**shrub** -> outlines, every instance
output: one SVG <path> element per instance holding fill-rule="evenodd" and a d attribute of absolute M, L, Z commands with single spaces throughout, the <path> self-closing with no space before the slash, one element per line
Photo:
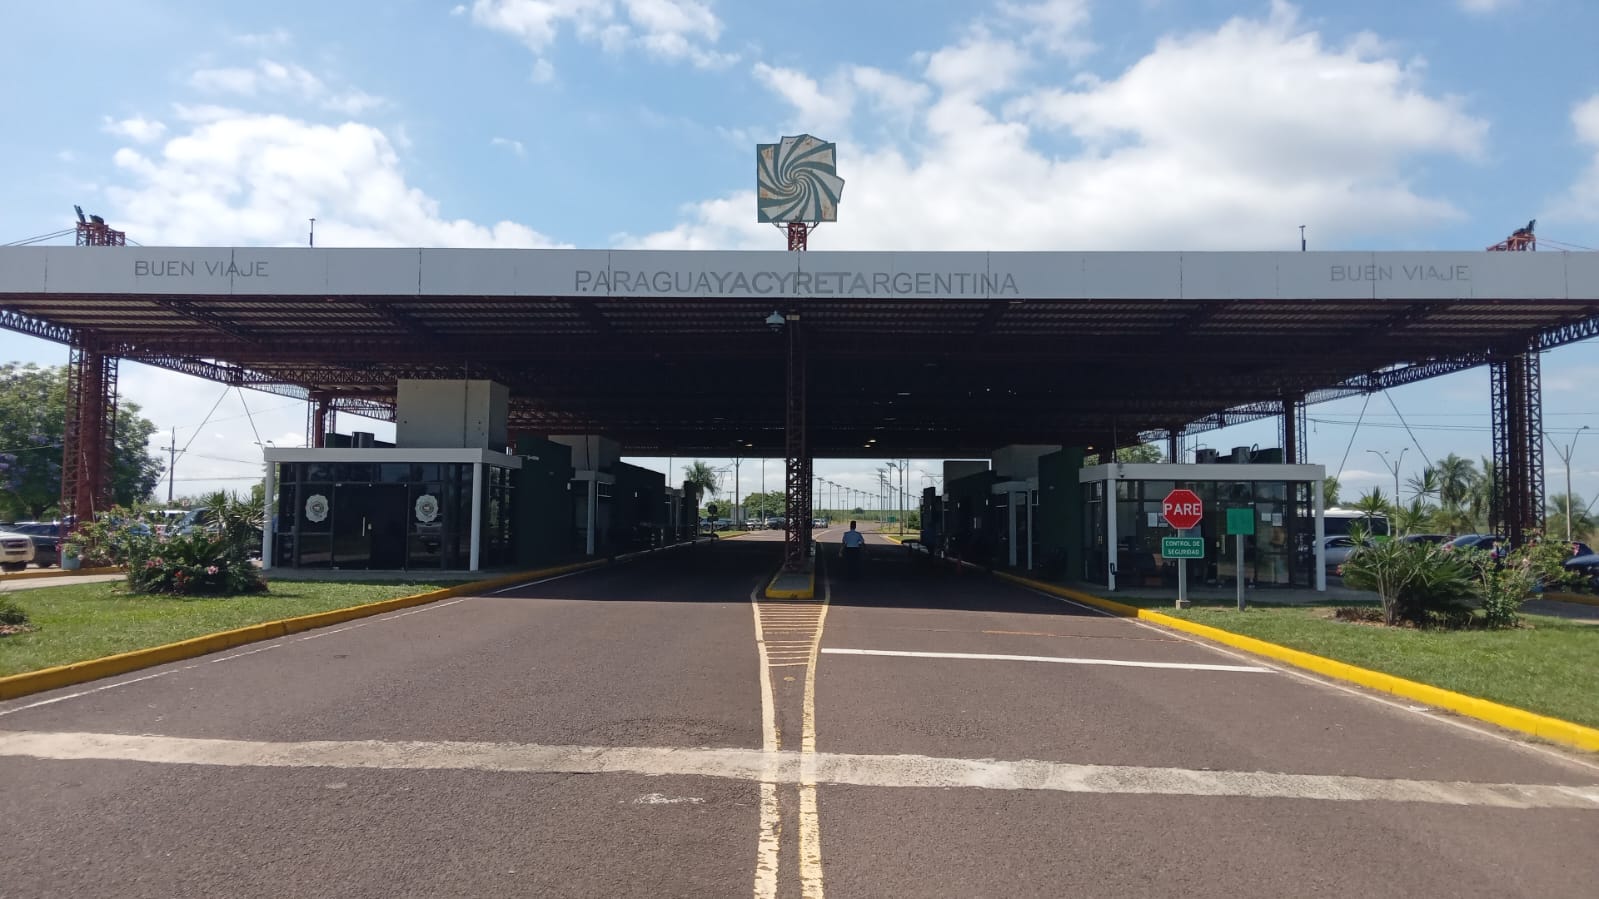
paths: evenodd
<path fill-rule="evenodd" d="M 1343 566 L 1345 583 L 1354 588 L 1376 591 L 1382 600 L 1384 624 L 1391 626 L 1404 622 L 1420 625 L 1437 624 L 1458 627 L 1472 618 L 1469 603 L 1479 592 L 1472 563 L 1459 554 L 1446 551 L 1439 545 L 1390 540 L 1356 551 Z"/>
<path fill-rule="evenodd" d="M 1495 628 L 1516 627 L 1519 623 L 1519 611 L 1522 603 L 1532 595 L 1540 580 L 1536 560 L 1539 550 L 1536 544 L 1509 552 L 1500 560 L 1481 550 L 1462 553 L 1466 560 L 1474 567 L 1481 582 L 1480 596 L 1485 625 Z"/>
<path fill-rule="evenodd" d="M 0 598 L 0 625 L 7 625 L 14 626 L 27 624 L 29 619 L 25 611 L 10 600 Z"/>
<path fill-rule="evenodd" d="M 267 587 L 249 558 L 223 536 L 216 536 L 199 531 L 160 539 L 141 540 L 132 544 L 128 561 L 128 584 L 135 593 L 164 593 L 182 595 L 228 595 L 263 591 Z"/>

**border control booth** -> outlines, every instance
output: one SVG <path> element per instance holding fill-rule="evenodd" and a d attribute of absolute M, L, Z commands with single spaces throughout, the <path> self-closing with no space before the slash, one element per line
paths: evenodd
<path fill-rule="evenodd" d="M 1249 509 L 1254 520 L 1254 533 L 1243 537 L 1244 577 L 1248 586 L 1326 589 L 1322 547 L 1324 466 L 1250 462 L 1240 458 L 1236 463 L 1216 462 L 1189 464 L 1104 464 L 1083 468 L 1079 474 L 1081 489 L 1082 580 L 1114 589 L 1176 588 L 1178 565 L 1187 565 L 1190 584 L 1230 584 L 1236 582 L 1237 542 L 1227 531 L 1228 510 Z M 1161 538 L 1180 535 L 1161 518 L 1162 499 L 1176 488 L 1189 488 L 1201 498 L 1205 510 L 1198 526 L 1181 534 L 1203 538 L 1205 558 L 1182 560 L 1162 558 Z"/>
<path fill-rule="evenodd" d="M 379 443 L 371 434 L 327 435 L 324 448 L 267 448 L 265 490 L 270 500 L 262 551 L 265 568 L 364 570 L 477 571 L 490 568 L 525 567 L 654 548 L 691 537 L 683 490 L 666 487 L 663 474 L 623 463 L 617 443 L 595 435 L 518 437 L 514 452 L 508 448 L 507 387 L 485 380 L 400 380 L 396 389 L 396 443 Z"/>

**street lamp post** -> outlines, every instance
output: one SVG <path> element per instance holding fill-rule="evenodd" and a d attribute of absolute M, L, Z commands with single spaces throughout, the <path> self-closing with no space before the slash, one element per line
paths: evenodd
<path fill-rule="evenodd" d="M 1554 447 L 1557 454 L 1563 461 L 1565 468 L 1565 518 L 1566 542 L 1571 543 L 1573 539 L 1572 508 L 1573 503 L 1571 481 L 1571 459 L 1573 455 L 1575 445 L 1582 432 L 1589 429 L 1589 425 L 1582 425 L 1573 436 L 1572 440 L 1563 450 L 1551 437 L 1550 442 Z"/>
<path fill-rule="evenodd" d="M 1394 477 L 1395 488 L 1392 502 L 1397 510 L 1400 500 L 1399 489 L 1400 473 L 1403 456 L 1409 447 L 1403 447 L 1399 453 L 1398 457 L 1390 467 L 1388 463 L 1387 451 L 1368 450 L 1369 453 L 1378 455 L 1383 459 L 1385 470 L 1391 469 Z"/>

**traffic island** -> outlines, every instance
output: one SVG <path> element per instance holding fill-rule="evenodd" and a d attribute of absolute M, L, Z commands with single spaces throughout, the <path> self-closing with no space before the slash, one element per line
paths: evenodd
<path fill-rule="evenodd" d="M 815 598 L 815 572 L 813 564 L 803 571 L 791 572 L 779 568 L 764 590 L 764 598 L 771 600 L 810 600 Z"/>

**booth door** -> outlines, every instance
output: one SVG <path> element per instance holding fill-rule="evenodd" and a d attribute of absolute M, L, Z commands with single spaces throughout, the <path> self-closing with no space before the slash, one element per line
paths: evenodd
<path fill-rule="evenodd" d="M 334 488 L 333 509 L 333 566 L 337 568 L 392 570 L 405 568 L 406 557 L 407 487 L 399 484 L 337 484 Z"/>

